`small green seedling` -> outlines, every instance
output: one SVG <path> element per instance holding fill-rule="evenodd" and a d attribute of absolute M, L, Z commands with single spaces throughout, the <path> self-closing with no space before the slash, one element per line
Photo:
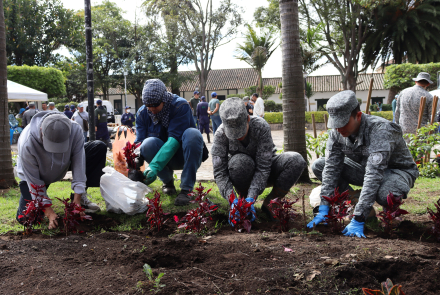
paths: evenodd
<path fill-rule="evenodd" d="M 149 290 L 152 291 L 156 293 L 162 290 L 160 289 L 166 286 L 165 284 L 160 284 L 160 281 L 164 274 L 165 273 L 160 273 L 155 279 L 154 277 L 152 269 L 148 264 L 144 264 L 143 269 L 149 281 L 148 284 L 152 286 L 153 286 L 153 288 Z"/>

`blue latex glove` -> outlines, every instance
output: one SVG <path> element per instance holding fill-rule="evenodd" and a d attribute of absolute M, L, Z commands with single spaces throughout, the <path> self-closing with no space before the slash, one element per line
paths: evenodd
<path fill-rule="evenodd" d="M 147 186 L 148 185 L 155 181 L 157 177 L 157 173 L 149 167 L 143 172 L 143 174 L 145 178 L 144 182 Z"/>
<path fill-rule="evenodd" d="M 231 211 L 238 202 L 238 199 L 235 199 L 231 206 L 229 213 L 229 217 L 228 221 L 233 227 L 234 225 L 230 220 L 231 215 L 230 214 Z M 254 214 L 250 213 L 249 212 L 249 216 L 252 215 L 252 217 L 250 221 L 253 222 L 256 218 L 256 211 L 254 207 L 254 204 L 251 205 L 251 210 L 253 213 Z M 255 200 L 255 199 L 250 197 L 245 199 L 248 202 L 254 202 Z M 236 212 L 236 215 L 238 215 L 238 212 Z"/>
<path fill-rule="evenodd" d="M 351 221 L 345 228 L 342 232 L 345 236 L 355 236 L 361 238 L 366 238 L 366 237 L 363 232 L 364 230 L 364 226 L 365 222 L 359 222 L 357 221 L 353 218 Z"/>
<path fill-rule="evenodd" d="M 313 228 L 315 223 L 316 226 L 317 225 L 320 223 L 324 222 L 326 220 L 325 216 L 329 214 L 328 213 L 330 208 L 328 205 L 320 205 L 319 207 L 319 211 L 318 213 L 311 222 L 308 223 L 307 227 L 309 228 Z"/>

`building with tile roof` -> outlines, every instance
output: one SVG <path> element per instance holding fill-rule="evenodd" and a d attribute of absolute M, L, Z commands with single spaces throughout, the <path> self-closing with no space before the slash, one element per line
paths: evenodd
<path fill-rule="evenodd" d="M 255 70 L 251 68 L 241 68 L 239 69 L 229 69 L 211 70 L 208 76 L 206 91 L 203 95 L 209 100 L 212 92 L 216 92 L 221 101 L 231 94 L 245 94 L 244 89 L 257 84 L 258 76 Z M 307 77 L 307 82 L 311 83 L 314 94 L 309 100 L 307 110 L 315 111 L 324 106 L 330 97 L 342 90 L 341 75 L 330 75 L 328 76 L 311 76 Z M 362 99 L 364 107 L 366 104 L 371 77 L 374 79 L 372 96 L 372 103 L 386 101 L 389 91 L 384 88 L 384 74 L 380 73 L 375 73 L 371 74 L 359 74 L 356 92 L 357 97 Z M 197 73 L 194 71 L 181 71 L 180 74 L 188 78 L 180 87 L 180 96 L 190 100 L 194 91 L 200 89 Z M 121 112 L 125 106 L 124 89 L 120 87 L 109 89 L 109 99 L 117 110 Z M 282 103 L 279 97 L 282 90 L 280 86 L 283 78 L 279 77 L 277 78 L 263 78 L 263 85 L 271 85 L 275 87 L 275 92 L 269 99 L 278 103 Z M 127 104 L 137 110 L 140 106 L 136 105 L 134 96 L 127 92 Z"/>

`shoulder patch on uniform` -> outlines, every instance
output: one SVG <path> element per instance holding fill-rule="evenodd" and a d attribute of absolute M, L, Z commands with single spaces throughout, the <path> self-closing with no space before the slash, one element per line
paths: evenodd
<path fill-rule="evenodd" d="M 383 158 L 383 157 L 382 153 L 371 153 L 369 157 L 369 161 L 374 165 L 378 165 L 382 162 Z"/>

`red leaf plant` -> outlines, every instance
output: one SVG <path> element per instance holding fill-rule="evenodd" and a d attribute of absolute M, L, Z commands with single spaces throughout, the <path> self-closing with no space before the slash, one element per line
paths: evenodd
<path fill-rule="evenodd" d="M 409 213 L 407 211 L 399 208 L 404 202 L 402 196 L 395 196 L 390 192 L 387 197 L 387 205 L 382 212 L 380 212 L 377 216 L 380 220 L 384 228 L 386 233 L 390 234 L 395 228 L 398 223 L 397 221 L 403 221 L 399 216 L 404 215 Z"/>
<path fill-rule="evenodd" d="M 296 217 L 295 210 L 295 209 L 291 207 L 297 202 L 298 202 L 299 198 L 295 200 L 291 201 L 289 199 L 283 198 L 276 198 L 272 200 L 271 200 L 269 205 L 268 206 L 271 212 L 274 216 L 274 218 L 278 219 L 280 222 L 280 227 L 281 231 L 287 232 L 289 229 L 289 221 Z"/>
<path fill-rule="evenodd" d="M 327 218 L 327 222 L 331 227 L 332 231 L 335 233 L 341 231 L 343 226 L 343 219 L 348 216 L 350 211 L 352 207 L 349 198 L 349 191 L 347 190 L 340 194 L 339 192 L 339 188 L 336 188 L 332 197 L 322 196 L 328 202 L 330 207 L 328 215 L 324 216 Z"/>
<path fill-rule="evenodd" d="M 168 215 L 168 213 L 164 213 L 162 207 L 162 203 L 160 200 L 160 193 L 156 191 L 156 192 L 153 198 L 146 198 L 149 200 L 149 204 L 147 206 L 148 209 L 146 214 L 147 220 L 150 224 L 151 229 L 152 228 L 156 227 L 159 232 L 162 226 L 167 220 L 164 220 L 164 216 Z"/>
<path fill-rule="evenodd" d="M 428 214 L 429 212 L 430 217 L 434 223 L 432 227 L 431 232 L 436 236 L 438 241 L 440 241 L 440 199 L 434 204 L 436 208 L 437 213 L 432 210 L 433 209 L 427 208 Z"/>
<path fill-rule="evenodd" d="M 34 200 L 27 200 L 26 208 L 23 212 L 23 214 L 18 216 L 19 219 L 24 218 L 23 224 L 25 229 L 23 233 L 28 235 L 32 234 L 32 229 L 35 224 L 40 224 L 44 216 L 44 213 L 47 208 L 52 206 L 52 204 L 44 204 L 43 201 L 51 199 L 43 194 L 39 194 L 44 192 L 43 187 L 44 189 L 45 185 L 39 185 L 31 184 L 32 189 L 29 192 L 34 196 Z"/>
<path fill-rule="evenodd" d="M 251 219 L 256 218 L 255 212 L 253 212 L 251 207 L 255 202 L 256 196 L 253 201 L 249 202 L 244 198 L 239 196 L 236 203 L 232 209 L 231 206 L 236 198 L 234 193 L 231 193 L 229 200 L 229 206 L 231 208 L 229 213 L 229 223 L 236 229 L 234 230 L 245 229 L 249 233 L 251 229 Z"/>
<path fill-rule="evenodd" d="M 84 208 L 79 205 L 75 203 L 69 198 L 64 199 L 56 198 L 63 203 L 65 207 L 64 210 L 64 215 L 63 219 L 64 229 L 66 235 L 70 232 L 75 233 L 79 233 L 76 228 L 80 221 L 87 220 L 92 220 L 92 216 L 86 215 L 81 216 L 81 213 L 85 211 L 85 208 Z"/>
<path fill-rule="evenodd" d="M 188 195 L 195 196 L 195 199 L 190 201 L 192 203 L 198 203 L 199 207 L 194 209 L 190 209 L 186 214 L 180 221 L 181 223 L 178 227 L 178 229 L 184 228 L 185 230 L 189 230 L 195 232 L 199 232 L 202 230 L 208 219 L 212 221 L 211 213 L 217 210 L 218 206 L 214 204 L 211 206 L 207 196 L 211 190 L 204 192 L 205 188 L 199 182 L 199 187 L 195 189 L 197 194 L 193 192 Z M 179 220 L 178 217 L 174 215 L 174 219 L 178 224 Z"/>
<path fill-rule="evenodd" d="M 145 179 L 142 173 L 139 169 L 141 168 L 136 166 L 135 160 L 137 156 L 134 151 L 139 147 L 141 143 L 136 144 L 132 144 L 128 141 L 123 149 L 124 150 L 124 154 L 128 168 L 128 178 L 134 181 L 137 181 L 141 182 Z"/>

